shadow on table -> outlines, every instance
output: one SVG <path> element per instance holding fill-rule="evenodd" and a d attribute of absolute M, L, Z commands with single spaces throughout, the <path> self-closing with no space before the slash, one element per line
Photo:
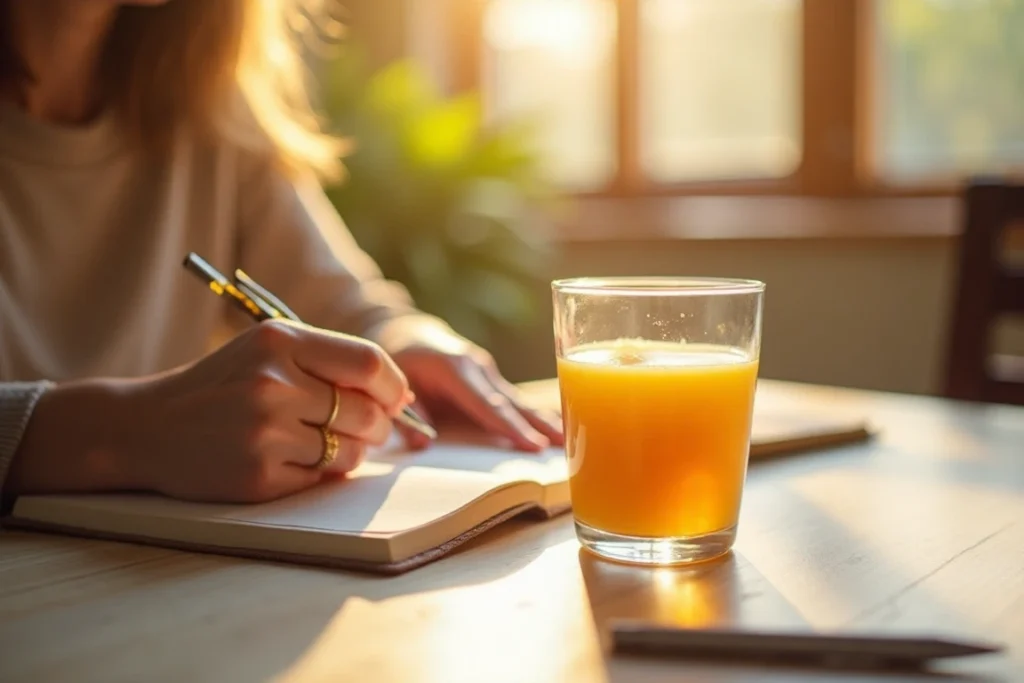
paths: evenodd
<path fill-rule="evenodd" d="M 824 670 L 792 666 L 771 666 L 764 664 L 719 663 L 707 661 L 689 661 L 611 653 L 610 624 L 615 620 L 640 620 L 683 628 L 712 629 L 740 627 L 753 630 L 807 630 L 808 623 L 756 567 L 733 551 L 713 561 L 680 568 L 651 568 L 626 565 L 604 560 L 581 548 L 579 560 L 594 623 L 606 656 L 608 683 L 679 680 L 685 674 L 688 680 L 713 681 L 756 681 L 760 683 L 801 680 L 818 681 L 825 674 Z M 1001 679 L 944 672 L 921 671 L 903 672 L 828 670 L 828 680 L 843 681 L 995 681 Z"/>
<path fill-rule="evenodd" d="M 95 657 L 110 648 L 110 655 L 134 651 L 145 656 L 116 656 L 118 672 L 130 680 L 145 680 L 156 672 L 162 680 L 225 681 L 272 680 L 287 673 L 310 653 L 336 641 L 340 621 L 344 629 L 354 628 L 353 617 L 362 614 L 366 605 L 383 604 L 392 620 L 396 613 L 412 635 L 430 615 L 411 613 L 400 598 L 489 583 L 521 570 L 552 544 L 571 534 L 571 529 L 558 530 L 558 524 L 513 519 L 437 561 L 403 575 L 387 577 L 347 571 L 249 560 L 211 554 L 185 553 L 158 548 L 94 541 L 69 546 L 67 589 L 60 589 L 60 619 L 49 609 L 17 609 L 18 615 L 0 626 L 0 643 L 15 656 L 0 658 L 0 680 L 74 680 L 83 669 L 97 671 Z M 121 631 L 115 649 L 93 641 L 97 614 L 106 622 L 139 625 Z M 39 645 L 58 637 L 74 640 L 81 648 L 57 652 Z M 362 653 L 333 648 L 338 659 L 357 661 Z M 392 649 L 400 644 L 382 633 L 378 642 Z M 160 644 L 175 643 L 173 655 Z M 231 642 L 245 642 L 244 647 L 224 647 Z"/>
<path fill-rule="evenodd" d="M 690 627 L 711 627 L 727 624 L 736 620 L 741 599 L 737 557 L 731 552 L 714 561 L 683 568 L 651 568 L 621 564 L 602 559 L 581 548 L 579 552 L 579 562 L 591 604 L 593 616 L 599 625 L 611 619 L 644 619 Z"/>
<path fill-rule="evenodd" d="M 723 628 L 742 624 L 746 626 L 800 627 L 806 623 L 783 596 L 748 562 L 732 551 L 715 560 L 684 567 L 641 567 L 609 562 L 581 549 L 579 553 L 579 561 L 594 620 L 602 636 L 602 643 L 607 646 L 605 627 L 613 619 L 638 619 L 689 628 Z"/>

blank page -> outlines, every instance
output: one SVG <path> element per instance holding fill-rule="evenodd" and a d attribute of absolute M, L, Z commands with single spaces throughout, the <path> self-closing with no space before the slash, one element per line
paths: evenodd
<path fill-rule="evenodd" d="M 460 442 L 438 442 L 419 454 L 403 451 L 396 443 L 372 453 L 369 459 L 349 475 L 282 499 L 255 505 L 211 504 L 180 501 L 153 495 L 119 494 L 26 496 L 18 501 L 16 516 L 63 524 L 86 523 L 90 512 L 154 518 L 168 518 L 250 524 L 348 534 L 387 535 L 421 526 L 452 513 L 504 483 L 521 479 L 546 484 L 567 476 L 562 449 L 551 449 L 541 454 L 522 454 L 482 442 Z"/>

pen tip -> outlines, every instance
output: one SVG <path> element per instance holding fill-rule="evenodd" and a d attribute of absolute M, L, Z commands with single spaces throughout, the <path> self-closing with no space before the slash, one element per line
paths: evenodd
<path fill-rule="evenodd" d="M 399 420 L 432 440 L 437 439 L 438 435 L 435 429 L 425 420 L 410 407 L 406 406 L 400 413 Z"/>

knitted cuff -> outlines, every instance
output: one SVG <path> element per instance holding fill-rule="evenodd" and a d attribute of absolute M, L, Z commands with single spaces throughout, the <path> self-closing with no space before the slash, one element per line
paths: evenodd
<path fill-rule="evenodd" d="M 5 511 L 12 501 L 4 500 L 3 490 L 11 463 L 18 448 L 35 406 L 39 399 L 54 383 L 47 381 L 34 382 L 0 383 L 0 511 Z"/>

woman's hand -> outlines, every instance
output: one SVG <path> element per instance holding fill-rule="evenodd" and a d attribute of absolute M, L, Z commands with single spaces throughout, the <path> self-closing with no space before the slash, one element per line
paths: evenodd
<path fill-rule="evenodd" d="M 60 489 L 133 488 L 157 491 L 176 498 L 211 501 L 248 502 L 271 500 L 310 486 L 329 475 L 350 471 L 362 461 L 367 444 L 382 444 L 391 433 L 394 417 L 413 399 L 404 375 L 378 345 L 363 340 L 294 324 L 272 322 L 253 327 L 199 361 L 151 379 L 73 384 L 54 388 L 38 404 L 16 459 L 17 492 Z M 325 468 L 316 467 L 326 447 L 320 427 L 331 414 L 336 386 L 340 407 L 330 427 L 339 437 L 337 460 Z"/>
<path fill-rule="evenodd" d="M 549 445 L 563 445 L 561 420 L 558 415 L 530 406 L 522 399 L 518 390 L 502 376 L 490 354 L 453 331 L 445 325 L 431 319 L 410 318 L 392 321 L 381 336 L 382 343 L 409 380 L 412 389 L 419 399 L 413 407 L 428 419 L 445 415 L 463 416 L 494 435 L 506 438 L 519 450 L 538 451 Z M 424 448 L 430 441 L 418 432 L 399 425 L 405 439 L 414 448 Z"/>

